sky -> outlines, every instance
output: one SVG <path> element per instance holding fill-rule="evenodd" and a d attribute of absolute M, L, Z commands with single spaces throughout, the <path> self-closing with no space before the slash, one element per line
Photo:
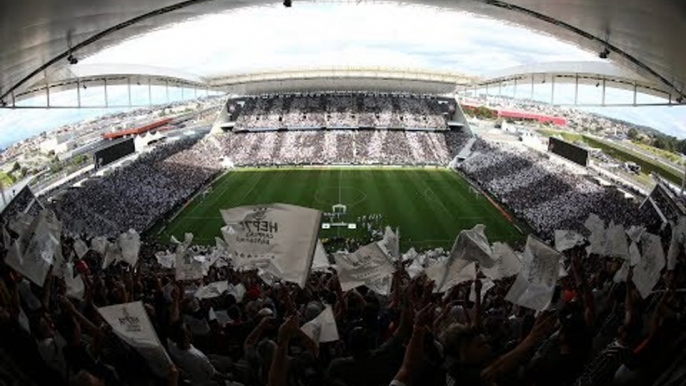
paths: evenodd
<path fill-rule="evenodd" d="M 81 64 L 126 63 L 167 67 L 199 75 L 213 75 L 284 69 L 359 66 L 375 66 L 449 71 L 477 75 L 515 66 L 552 61 L 599 61 L 597 53 L 587 52 L 552 37 L 533 32 L 517 26 L 467 13 L 419 6 L 383 3 L 338 4 L 332 3 L 296 3 L 288 9 L 279 4 L 266 7 L 255 7 L 219 14 L 209 15 L 152 32 L 141 37 L 130 39 L 82 60 Z M 23 138 L 72 122 L 101 115 L 107 110 L 0 110 L 0 148 Z M 646 125 L 679 137 L 686 137 L 686 109 L 682 107 L 641 108 L 595 108 L 591 111 Z"/>

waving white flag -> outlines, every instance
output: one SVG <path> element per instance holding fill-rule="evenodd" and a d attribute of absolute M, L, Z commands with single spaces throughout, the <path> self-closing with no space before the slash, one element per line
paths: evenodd
<path fill-rule="evenodd" d="M 221 230 L 228 247 L 239 267 L 244 265 L 245 260 L 254 262 L 253 266 L 260 268 L 286 281 L 297 283 L 302 288 L 306 285 L 316 247 L 321 220 L 321 212 L 317 210 L 293 205 L 273 204 L 238 207 L 221 211 L 222 216 L 226 224 Z"/>
<path fill-rule="evenodd" d="M 660 237 L 646 232 L 643 234 L 642 241 L 643 256 L 638 264 L 634 267 L 633 274 L 633 282 L 643 298 L 648 297 L 660 278 L 661 271 L 665 266 L 665 260 L 664 251 L 662 246 Z"/>
<path fill-rule="evenodd" d="M 584 225 L 591 233 L 588 240 L 590 244 L 587 249 L 589 254 L 597 254 L 604 255 L 607 250 L 607 233 L 604 221 L 595 214 L 590 214 Z"/>
<path fill-rule="evenodd" d="M 494 266 L 490 268 L 481 268 L 481 271 L 484 275 L 492 280 L 497 280 L 518 274 L 521 270 L 522 263 L 512 248 L 507 243 L 494 242 L 492 246 L 492 255 L 496 262 Z"/>
<path fill-rule="evenodd" d="M 140 236 L 134 229 L 130 229 L 128 232 L 122 233 L 119 237 L 119 243 L 121 250 L 121 256 L 122 260 L 133 266 L 137 263 L 139 256 L 140 247 L 141 245 Z"/>
<path fill-rule="evenodd" d="M 361 247 L 353 253 L 347 254 L 337 253 L 334 255 L 340 283 L 343 291 L 347 291 L 360 286 L 365 285 L 377 293 L 383 295 L 387 295 L 390 291 L 390 280 L 394 271 L 393 264 L 375 242 Z"/>
<path fill-rule="evenodd" d="M 314 319 L 304 324 L 301 328 L 303 332 L 316 342 L 321 343 L 331 342 L 339 340 L 339 336 L 333 311 L 330 305 L 327 305 L 325 309 Z"/>
<path fill-rule="evenodd" d="M 583 236 L 578 233 L 574 231 L 568 230 L 555 230 L 554 234 L 555 240 L 555 249 L 560 252 L 570 249 L 583 244 L 585 240 Z"/>
<path fill-rule="evenodd" d="M 383 238 L 378 244 L 382 251 L 387 254 L 392 261 L 396 261 L 399 257 L 399 238 L 397 234 L 393 232 L 390 226 L 386 226 Z"/>
<path fill-rule="evenodd" d="M 492 256 L 490 245 L 485 234 L 485 225 L 479 224 L 471 229 L 461 231 L 458 235 L 451 250 L 450 257 L 451 260 L 457 260 L 461 259 L 478 262 L 481 267 L 490 268 L 495 265 L 495 261 Z"/>
<path fill-rule="evenodd" d="M 50 267 L 53 263 L 56 251 L 61 248 L 60 243 L 60 230 L 61 226 L 52 212 L 44 209 L 33 221 L 22 237 L 14 241 L 7 254 L 5 261 L 7 265 L 14 269 L 39 286 L 42 287 Z M 61 255 L 61 251 L 57 252 Z"/>
<path fill-rule="evenodd" d="M 317 240 L 317 245 L 314 256 L 311 269 L 316 272 L 327 271 L 331 264 L 330 264 L 324 247 L 321 240 Z"/>
<path fill-rule="evenodd" d="M 161 344 L 144 308 L 142 302 L 138 302 L 128 303 L 99 308 L 98 311 L 105 321 L 111 326 L 114 333 L 120 338 L 139 352 L 147 361 L 153 371 L 159 376 L 166 376 L 168 368 L 172 363 L 164 348 Z"/>
<path fill-rule="evenodd" d="M 106 252 L 108 244 L 109 244 L 106 238 L 101 236 L 97 236 L 99 237 L 94 237 L 91 241 L 91 249 L 96 252 L 102 255 L 104 255 Z"/>
<path fill-rule="evenodd" d="M 175 254 L 164 251 L 160 251 L 155 254 L 155 255 L 157 262 L 163 267 L 169 269 L 173 268 L 174 266 Z"/>
<path fill-rule="evenodd" d="M 530 235 L 527 240 L 522 262 L 523 264 L 522 269 L 506 296 L 506 300 L 524 307 L 540 311 L 545 310 L 550 304 L 560 272 L 560 264 L 561 254 L 537 239 Z"/>
<path fill-rule="evenodd" d="M 188 251 L 185 250 L 181 253 L 176 252 L 174 261 L 175 271 L 175 277 L 177 281 L 194 280 L 202 279 L 204 276 L 204 268 L 202 263 L 193 258 Z"/>
<path fill-rule="evenodd" d="M 221 296 L 225 292 L 229 290 L 230 286 L 228 281 L 219 281 L 201 287 L 195 292 L 194 296 L 199 299 L 210 299 L 215 298 Z"/>
<path fill-rule="evenodd" d="M 74 243 L 73 247 L 76 254 L 79 259 L 81 259 L 85 256 L 89 249 L 85 242 L 79 238 L 74 239 Z"/>
<path fill-rule="evenodd" d="M 629 259 L 629 249 L 627 241 L 627 237 L 623 225 L 611 222 L 606 232 L 607 237 L 606 256 L 617 257 L 625 259 Z"/>

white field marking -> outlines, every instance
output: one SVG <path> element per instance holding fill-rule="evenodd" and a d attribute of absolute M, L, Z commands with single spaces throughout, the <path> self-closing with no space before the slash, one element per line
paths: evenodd
<path fill-rule="evenodd" d="M 339 194 L 340 198 L 340 192 L 343 188 L 355 190 L 363 195 L 361 198 L 349 204 L 342 202 L 337 202 L 347 206 L 348 207 L 353 207 L 363 202 L 368 198 L 365 192 L 357 188 L 352 187 L 348 186 L 338 186 Z M 331 206 L 335 204 L 325 202 L 320 197 L 320 190 L 322 189 L 331 188 L 325 186 L 323 187 L 318 187 L 316 191 L 315 190 L 314 200 L 320 204 L 327 206 Z"/>

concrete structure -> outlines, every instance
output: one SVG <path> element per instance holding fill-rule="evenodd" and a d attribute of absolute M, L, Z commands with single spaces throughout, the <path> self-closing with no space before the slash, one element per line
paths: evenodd
<path fill-rule="evenodd" d="M 3 27 L 0 33 L 3 43 L 0 47 L 0 105 L 15 106 L 18 96 L 30 89 L 42 87 L 48 95 L 53 85 L 52 76 L 69 67 L 69 59 L 81 59 L 111 45 L 161 27 L 202 15 L 251 6 L 273 4 L 272 0 L 254 0 L 249 2 L 236 0 L 189 0 L 182 2 L 171 0 L 104 0 L 89 4 L 75 0 L 24 0 L 0 2 L 0 23 Z M 686 4 L 673 0 L 569 0 L 565 1 L 537 0 L 412 0 L 413 3 L 454 10 L 462 10 L 518 24 L 572 43 L 591 51 L 602 53 L 632 76 L 632 83 L 646 84 L 646 89 L 656 89 L 668 96 L 670 100 L 681 104 L 686 86 L 686 55 L 681 38 L 686 35 Z M 138 74 L 118 74 L 117 80 L 128 85 Z M 166 73 L 166 82 L 177 78 Z M 143 80 L 154 81 L 154 76 L 145 76 Z M 192 82 L 192 78 L 182 77 L 183 82 Z M 102 83 L 116 81 L 112 76 Z M 107 75 L 123 72 L 117 70 Z"/>

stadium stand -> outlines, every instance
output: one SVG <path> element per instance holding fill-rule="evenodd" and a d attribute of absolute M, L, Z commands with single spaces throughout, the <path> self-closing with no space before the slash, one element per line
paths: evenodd
<path fill-rule="evenodd" d="M 446 129 L 449 115 L 455 111 L 454 101 L 429 97 L 421 97 L 410 95 L 345 94 L 318 94 L 314 95 L 276 95 L 247 98 L 243 100 L 243 106 L 239 109 L 234 130 L 260 130 L 286 128 L 291 129 L 340 128 L 386 128 L 416 130 L 425 130 Z"/>

